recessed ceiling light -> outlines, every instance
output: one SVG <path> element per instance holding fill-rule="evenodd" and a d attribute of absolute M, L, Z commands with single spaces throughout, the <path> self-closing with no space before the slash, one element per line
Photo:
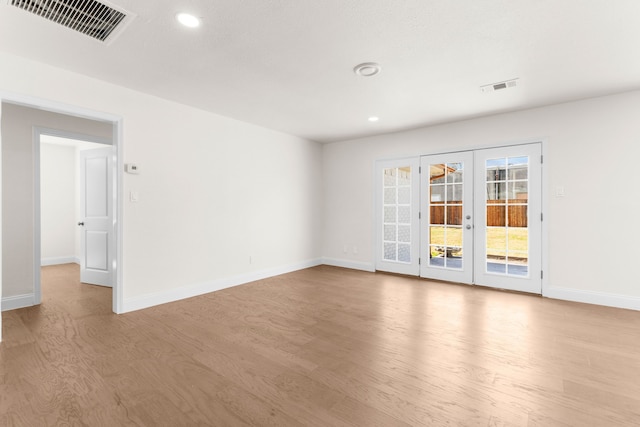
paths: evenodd
<path fill-rule="evenodd" d="M 368 121 L 374 123 L 372 122 L 376 122 L 379 121 L 379 117 L 376 116 L 372 116 L 368 118 Z"/>
<path fill-rule="evenodd" d="M 183 25 L 190 28 L 195 28 L 199 26 L 200 26 L 200 19 L 193 15 L 186 13 L 179 13 L 176 15 L 176 19 Z"/>
<path fill-rule="evenodd" d="M 360 76 L 367 77 L 373 76 L 377 74 L 381 71 L 381 67 L 379 64 L 372 62 L 363 63 L 358 65 L 354 67 L 354 73 Z"/>

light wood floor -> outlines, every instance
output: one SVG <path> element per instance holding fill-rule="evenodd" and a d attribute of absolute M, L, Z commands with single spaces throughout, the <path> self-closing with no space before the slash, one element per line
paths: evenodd
<path fill-rule="evenodd" d="M 518 426 L 640 426 L 640 312 L 577 304 L 478 288 L 321 266 L 125 315 L 111 314 L 111 289 L 78 284 L 76 265 L 43 268 L 43 305 L 3 313 L 4 342 L 0 346 L 0 426 L 81 425 L 212 426 L 405 426 L 409 425 Z"/>

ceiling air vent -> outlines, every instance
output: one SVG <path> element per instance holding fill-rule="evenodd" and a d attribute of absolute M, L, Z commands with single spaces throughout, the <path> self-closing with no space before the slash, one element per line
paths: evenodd
<path fill-rule="evenodd" d="M 121 30 L 127 20 L 128 15 L 125 11 L 119 10 L 100 2 L 93 0 L 9 0 L 9 4 L 33 14 L 82 33 L 105 43 L 109 37 L 119 33 L 116 29 Z"/>
<path fill-rule="evenodd" d="M 483 86 L 480 87 L 481 91 L 484 92 L 492 92 L 501 90 L 514 87 L 517 85 L 518 78 L 505 81 L 491 84 Z"/>

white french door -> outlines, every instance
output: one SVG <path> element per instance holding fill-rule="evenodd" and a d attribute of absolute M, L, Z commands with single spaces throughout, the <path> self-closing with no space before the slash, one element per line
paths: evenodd
<path fill-rule="evenodd" d="M 419 269 L 419 201 L 420 187 L 418 158 L 403 159 L 377 162 L 376 167 L 376 214 L 377 220 L 376 239 L 379 243 L 376 256 L 376 270 L 411 275 L 418 275 Z"/>
<path fill-rule="evenodd" d="M 421 229 L 422 233 L 421 248 L 421 263 L 420 276 L 425 277 L 463 283 L 473 283 L 473 275 L 473 151 L 426 156 L 421 157 Z"/>
<path fill-rule="evenodd" d="M 542 248 L 541 240 L 542 204 L 541 147 L 539 143 L 482 150 L 475 151 L 475 222 L 474 283 L 480 285 L 541 294 Z"/>
<path fill-rule="evenodd" d="M 400 192 L 407 192 L 391 186 L 393 179 L 384 177 L 389 173 L 398 173 L 392 164 L 379 163 L 376 173 L 381 182 L 379 194 L 378 249 L 377 269 L 408 274 L 418 274 L 422 277 L 541 294 L 542 237 L 541 232 L 542 209 L 541 200 L 541 143 L 504 147 L 424 156 L 420 157 L 420 178 L 414 178 L 415 164 L 411 165 L 412 186 L 419 180 L 419 188 L 410 190 L 412 197 L 399 196 Z M 405 170 L 409 165 L 409 160 L 402 160 Z M 418 220 L 405 212 L 415 212 Z M 400 251 L 410 257 L 400 256 Z M 405 214 L 400 215 L 401 208 Z"/>

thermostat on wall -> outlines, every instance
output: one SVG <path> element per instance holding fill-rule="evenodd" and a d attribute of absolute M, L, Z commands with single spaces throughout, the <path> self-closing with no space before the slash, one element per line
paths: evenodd
<path fill-rule="evenodd" d="M 127 163 L 129 164 L 125 164 L 125 172 L 132 174 L 139 174 L 139 167 L 137 164 L 131 163 Z"/>

